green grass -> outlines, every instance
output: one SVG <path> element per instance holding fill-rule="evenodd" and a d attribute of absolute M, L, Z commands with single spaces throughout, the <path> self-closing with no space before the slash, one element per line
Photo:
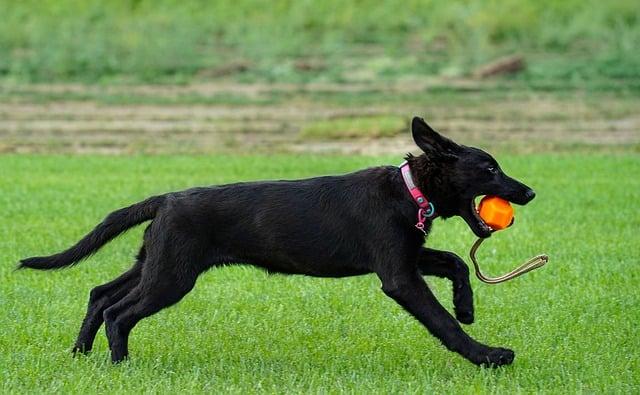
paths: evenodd
<path fill-rule="evenodd" d="M 386 116 L 348 117 L 344 117 L 315 121 L 304 126 L 299 133 L 301 137 L 306 137 L 326 139 L 367 138 L 391 137 L 406 131 L 408 127 L 407 120 L 401 117 L 385 115 Z"/>
<path fill-rule="evenodd" d="M 535 155 L 498 157 L 506 171 L 535 187 L 539 197 L 528 206 L 516 210 L 516 225 L 487 241 L 479 253 L 486 273 L 502 273 L 535 253 L 547 252 L 552 259 L 546 267 L 500 286 L 488 286 L 473 280 L 478 321 L 466 330 L 481 341 L 515 349 L 515 364 L 499 370 L 480 369 L 449 352 L 379 290 L 379 281 L 372 275 L 338 280 L 276 275 L 271 276 L 251 267 L 234 267 L 212 270 L 201 277 L 195 289 L 179 304 L 139 323 L 130 339 L 131 361 L 111 367 L 103 331 L 99 333 L 94 353 L 88 357 L 72 359 L 69 352 L 84 313 L 89 289 L 116 276 L 130 265 L 142 232 L 138 228 L 110 244 L 94 257 L 72 269 L 54 272 L 12 271 L 19 257 L 55 252 L 73 243 L 110 211 L 154 193 L 186 187 L 262 178 L 294 178 L 344 172 L 370 165 L 397 163 L 401 158 L 286 156 L 194 157 L 0 156 L 0 205 L 2 212 L 0 231 L 0 340 L 1 392 L 26 393 L 160 392 L 381 393 L 634 393 L 640 388 L 639 293 L 640 277 L 638 263 L 640 217 L 637 206 L 640 195 L 640 158 L 636 155 Z M 465 257 L 475 237 L 459 219 L 436 223 L 428 245 L 453 250 Z M 451 308 L 449 284 L 441 279 L 428 280 L 447 308 Z"/>
<path fill-rule="evenodd" d="M 244 81 L 368 81 L 438 75 L 452 77 L 467 75 L 477 66 L 506 54 L 524 54 L 528 67 L 519 78 L 536 86 L 550 86 L 568 82 L 579 85 L 622 83 L 640 78 L 640 57 L 636 44 L 640 39 L 640 12 L 635 0 L 587 1 L 484 0 L 443 2 L 427 0 L 362 1 L 358 0 L 317 2 L 282 0 L 269 2 L 250 0 L 221 1 L 129 0 L 100 1 L 64 0 L 20 1 L 0 0 L 0 77 L 30 81 L 74 80 L 87 81 L 158 81 L 183 83 L 201 78 L 233 78 Z"/>

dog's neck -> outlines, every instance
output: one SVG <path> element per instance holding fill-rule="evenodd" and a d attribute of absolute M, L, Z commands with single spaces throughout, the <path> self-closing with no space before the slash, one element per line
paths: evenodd
<path fill-rule="evenodd" d="M 441 163 L 438 163 L 437 159 L 430 158 L 425 154 L 415 156 L 408 154 L 405 158 L 410 167 L 412 177 L 416 185 L 422 192 L 428 200 L 432 202 L 438 215 L 444 217 L 449 217 L 456 214 L 450 206 L 453 201 L 451 196 L 445 192 L 446 188 L 446 181 Z"/>

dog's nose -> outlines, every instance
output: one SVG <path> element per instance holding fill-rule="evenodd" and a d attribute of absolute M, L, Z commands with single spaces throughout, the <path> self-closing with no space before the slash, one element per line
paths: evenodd
<path fill-rule="evenodd" d="M 536 196 L 535 192 L 531 189 L 529 189 L 525 194 L 526 197 L 528 201 L 532 200 Z"/>

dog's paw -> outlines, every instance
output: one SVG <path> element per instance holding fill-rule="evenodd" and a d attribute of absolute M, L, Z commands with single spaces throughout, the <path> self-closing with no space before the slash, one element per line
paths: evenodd
<path fill-rule="evenodd" d="M 454 308 L 456 319 L 460 322 L 464 324 L 472 324 L 474 321 L 474 312 L 472 308 L 471 309 L 465 308 Z"/>
<path fill-rule="evenodd" d="M 84 345 L 80 345 L 76 344 L 72 349 L 72 353 L 73 357 L 75 357 L 79 355 L 88 355 L 91 351 L 91 346 L 87 347 Z"/>
<path fill-rule="evenodd" d="M 508 349 L 497 347 L 499 348 L 489 348 L 486 352 L 479 355 L 475 358 L 474 362 L 479 365 L 485 367 L 490 367 L 494 368 L 505 365 L 509 365 L 514 361 L 515 355 L 513 351 Z"/>

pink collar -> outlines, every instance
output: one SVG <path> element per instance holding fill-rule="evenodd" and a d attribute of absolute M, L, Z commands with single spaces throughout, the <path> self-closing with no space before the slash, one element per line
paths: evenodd
<path fill-rule="evenodd" d="M 434 205 L 430 202 L 428 200 L 416 185 L 411 174 L 411 170 L 409 164 L 405 161 L 400 165 L 400 169 L 405 185 L 419 208 L 418 213 L 418 220 L 415 226 L 424 233 L 426 233 L 424 224 L 427 218 L 433 219 L 436 215 Z"/>

